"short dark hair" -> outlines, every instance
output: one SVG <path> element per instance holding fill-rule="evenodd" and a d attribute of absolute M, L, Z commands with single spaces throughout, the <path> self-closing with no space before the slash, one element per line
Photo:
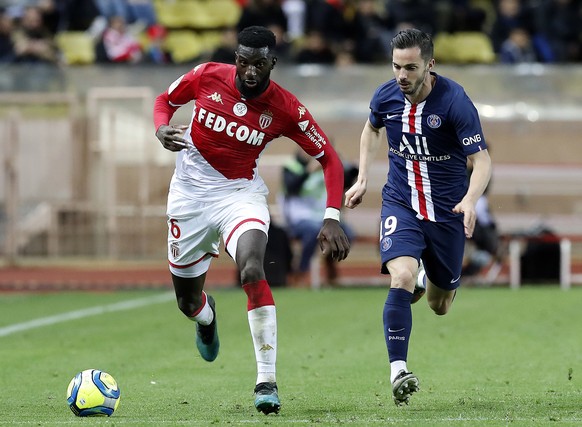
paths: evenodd
<path fill-rule="evenodd" d="M 434 53 L 434 48 L 433 41 L 430 35 L 418 29 L 405 29 L 395 35 L 391 42 L 391 50 L 398 49 L 404 49 L 416 47 L 420 48 L 421 57 L 426 61 L 430 61 L 433 57 Z"/>
<path fill-rule="evenodd" d="M 238 43 L 241 45 L 252 48 L 260 48 L 267 47 L 271 49 L 275 48 L 276 44 L 276 37 L 274 33 L 270 30 L 264 27 L 260 26 L 251 26 L 245 28 L 239 32 L 238 37 Z"/>

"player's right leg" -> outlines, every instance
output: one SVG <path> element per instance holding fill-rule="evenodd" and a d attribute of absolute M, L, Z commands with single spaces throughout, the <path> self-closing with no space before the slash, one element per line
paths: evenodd
<path fill-rule="evenodd" d="M 200 354 L 204 360 L 211 362 L 215 360 L 218 354 L 220 345 L 218 336 L 215 306 L 215 302 L 212 296 L 206 294 L 203 290 L 206 273 L 200 276 L 192 278 L 186 278 L 180 277 L 172 273 L 172 279 L 179 309 L 185 314 L 188 319 L 196 322 L 196 344 Z"/>
<path fill-rule="evenodd" d="M 423 231 L 414 211 L 387 199 L 383 201 L 381 216 L 380 252 L 382 263 L 382 273 L 390 275 L 390 289 L 384 306 L 383 315 L 385 338 L 390 364 L 390 378 L 394 402 L 398 405 L 407 403 L 412 393 L 418 391 L 418 378 L 410 372 L 407 366 L 407 360 L 409 344 L 412 328 L 412 303 L 418 274 L 419 260 L 426 247 L 426 243 Z"/>
<path fill-rule="evenodd" d="M 193 205 L 190 213 L 185 215 L 182 209 L 183 203 L 179 202 L 174 204 L 171 197 L 168 203 L 168 256 L 169 266 L 179 309 L 183 312 L 186 317 L 196 323 L 196 345 L 203 359 L 210 362 L 216 359 L 219 349 L 215 304 L 213 298 L 203 291 L 207 271 L 210 267 L 212 258 L 217 256 L 220 236 L 210 219 L 213 214 L 211 203 L 199 207 Z M 176 216 L 173 216 L 173 209 L 176 205 Z"/>
<path fill-rule="evenodd" d="M 410 336 L 412 328 L 412 313 L 411 306 L 416 279 L 417 260 L 412 257 L 400 256 L 387 262 L 386 267 L 391 276 L 391 285 L 385 305 L 383 314 L 385 337 L 390 363 L 390 379 L 392 386 L 393 399 L 396 405 L 408 404 L 410 396 L 419 389 L 419 382 L 417 377 L 408 370 L 406 363 Z"/>
<path fill-rule="evenodd" d="M 392 382 L 392 386 L 393 398 L 396 405 L 400 406 L 405 404 L 408 405 L 411 395 L 415 392 L 419 390 L 419 380 L 412 372 L 408 372 L 404 369 L 401 369 L 397 374 Z"/>

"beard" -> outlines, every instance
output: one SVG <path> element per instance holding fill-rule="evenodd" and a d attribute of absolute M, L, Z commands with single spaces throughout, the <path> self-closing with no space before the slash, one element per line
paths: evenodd
<path fill-rule="evenodd" d="M 268 87 L 270 82 L 269 75 L 263 77 L 263 80 L 254 87 L 250 87 L 245 84 L 243 79 L 242 79 L 237 75 L 236 79 L 237 87 L 242 96 L 247 99 L 251 99 L 257 97 L 263 93 Z"/>
<path fill-rule="evenodd" d="M 414 96 L 418 94 L 419 93 L 426 78 L 428 71 L 429 70 L 425 70 L 421 77 L 414 84 L 410 84 L 408 81 L 409 85 L 406 89 L 400 88 L 402 92 L 406 95 Z"/>
<path fill-rule="evenodd" d="M 246 98 L 254 98 L 258 96 L 264 91 L 263 84 L 260 84 L 252 88 L 247 86 L 243 83 L 242 85 L 241 83 L 240 91 L 242 95 Z"/>

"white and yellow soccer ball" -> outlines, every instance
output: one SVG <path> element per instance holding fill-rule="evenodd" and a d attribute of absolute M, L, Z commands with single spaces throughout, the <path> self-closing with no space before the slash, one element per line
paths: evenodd
<path fill-rule="evenodd" d="M 118 406 L 120 401 L 120 391 L 116 380 L 108 373 L 95 369 L 87 369 L 77 374 L 70 382 L 67 391 L 67 403 L 74 414 L 81 417 L 90 416 L 111 416 Z"/>

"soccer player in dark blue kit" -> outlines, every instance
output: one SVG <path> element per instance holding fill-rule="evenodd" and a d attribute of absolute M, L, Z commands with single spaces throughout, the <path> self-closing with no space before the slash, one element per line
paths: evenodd
<path fill-rule="evenodd" d="M 491 174 L 491 161 L 476 108 L 459 84 L 434 72 L 433 43 L 429 35 L 417 29 L 408 29 L 398 33 L 392 40 L 392 67 L 395 78 L 379 86 L 371 99 L 369 117 L 362 132 L 360 143 L 359 175 L 355 184 L 345 194 L 345 203 L 348 208 L 359 206 L 366 191 L 370 166 L 385 134 L 388 141 L 389 173 L 382 194 L 380 234 L 381 272 L 391 276 L 390 288 L 383 312 L 384 331 L 389 358 L 393 398 L 397 405 L 408 404 L 410 396 L 419 389 L 419 379 L 407 368 L 407 356 L 412 326 L 411 305 L 426 291 L 428 305 L 438 315 L 446 315 L 452 303 L 460 281 L 465 239 L 472 237 L 475 221 L 475 204 L 486 188 Z M 467 185 L 466 179 L 467 158 L 472 165 L 473 173 Z"/>

